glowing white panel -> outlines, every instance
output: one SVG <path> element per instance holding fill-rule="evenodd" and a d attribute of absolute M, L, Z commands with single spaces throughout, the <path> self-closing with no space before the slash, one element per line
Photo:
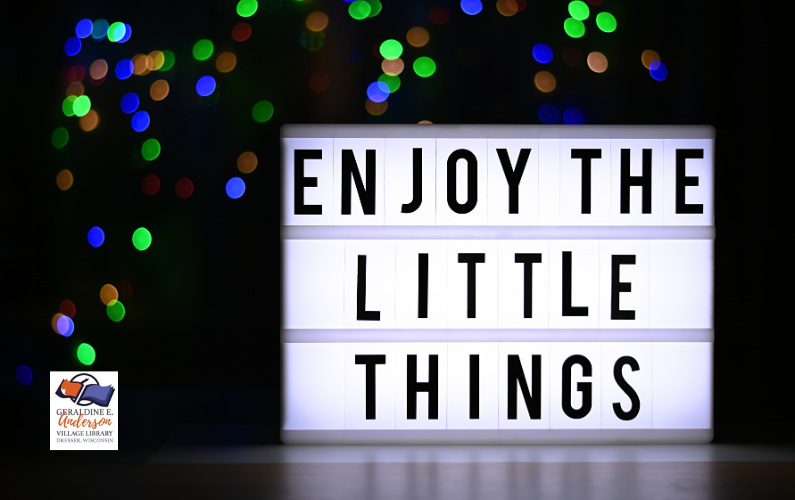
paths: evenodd
<path fill-rule="evenodd" d="M 288 329 L 297 328 L 341 328 L 343 324 L 343 266 L 339 265 L 345 260 L 345 245 L 343 241 L 331 240 L 283 240 L 283 327 Z"/>
<path fill-rule="evenodd" d="M 538 139 L 488 139 L 488 225 L 538 225 Z M 513 191 L 510 185 L 515 189 L 514 197 L 510 196 Z"/>
<path fill-rule="evenodd" d="M 548 240 L 501 240 L 499 244 L 499 290 L 498 319 L 500 328 L 549 328 L 549 269 L 550 265 L 549 244 Z M 532 283 L 526 282 L 529 277 Z"/>
<path fill-rule="evenodd" d="M 447 242 L 443 240 L 396 240 L 395 308 L 395 328 L 445 328 L 447 324 L 447 307 L 448 267 Z M 423 279 L 425 275 L 421 272 L 421 267 L 427 270 L 427 282 Z"/>
<path fill-rule="evenodd" d="M 611 173 L 611 155 L 610 140 L 601 139 L 560 140 L 560 224 L 581 226 L 610 224 Z M 588 176 L 583 177 L 583 170 L 590 173 L 590 187 L 588 181 Z M 573 156 L 589 156 L 589 160 Z M 584 168 L 589 163 L 590 169 Z"/>
<path fill-rule="evenodd" d="M 714 280 L 714 240 L 651 240 L 650 245 L 650 328 L 713 328 Z"/>
<path fill-rule="evenodd" d="M 395 353 L 395 344 L 385 343 L 350 343 L 344 344 L 344 424 L 346 429 L 395 429 L 395 375 L 399 359 Z M 304 369 L 311 372 L 317 371 L 314 366 L 307 364 Z M 368 370 L 371 387 L 368 395 Z M 368 402 L 370 406 L 368 415 Z"/>
<path fill-rule="evenodd" d="M 344 429 L 345 423 L 343 353 L 344 344 L 327 344 L 321 343 L 309 344 L 283 343 L 283 429 Z"/>
<path fill-rule="evenodd" d="M 550 261 L 549 274 L 549 328 L 599 328 L 599 242 L 595 240 L 558 240 L 549 242 Z M 570 280 L 564 280 L 564 264 L 566 260 L 564 253 L 570 253 L 571 269 Z M 564 283 L 571 283 L 570 301 L 564 301 Z"/>
<path fill-rule="evenodd" d="M 550 343 L 550 351 L 551 429 L 570 428 L 597 429 L 601 427 L 601 345 L 595 342 L 581 343 L 557 343 Z M 566 390 L 564 376 L 569 376 L 568 394 L 563 394 Z M 570 366 L 566 365 L 568 359 Z"/>
<path fill-rule="evenodd" d="M 708 429 L 712 427 L 712 343 L 653 343 L 653 428 L 658 429 Z"/>
<path fill-rule="evenodd" d="M 600 250 L 600 328 L 649 328 L 649 277 L 650 271 L 649 240 L 601 240 L 599 244 Z M 617 276 L 614 276 L 614 259 L 617 265 Z"/>
<path fill-rule="evenodd" d="M 398 343 L 394 344 L 397 361 L 395 376 L 396 424 L 396 429 L 445 429 L 447 425 L 447 343 Z M 430 368 L 433 362 L 431 357 L 435 357 L 436 369 L 436 384 L 432 384 L 430 373 Z M 410 356 L 416 358 L 416 373 L 408 373 L 410 360 Z M 411 404 L 410 399 L 416 401 L 415 412 L 412 416 L 408 414 Z M 409 395 L 408 376 L 417 384 Z M 436 390 L 436 405 L 431 405 L 432 398 L 430 393 Z"/>
<path fill-rule="evenodd" d="M 384 139 L 334 139 L 334 225 L 384 225 L 384 167 L 385 143 Z M 366 194 L 365 199 L 370 199 L 374 190 L 374 206 L 364 200 L 354 180 L 356 171 L 361 179 L 361 186 Z M 342 204 L 348 200 L 343 200 L 343 190 L 350 186 L 350 213 L 346 215 Z M 368 158 L 375 174 L 375 179 L 368 182 Z M 356 164 L 343 162 L 343 156 L 350 159 L 348 151 L 352 152 Z M 352 174 L 343 168 L 346 163 L 351 169 Z M 365 214 L 364 208 L 373 213 Z"/>
<path fill-rule="evenodd" d="M 447 429 L 497 429 L 498 422 L 498 342 L 480 343 L 451 342 L 447 344 L 448 364 L 448 373 Z M 472 393 L 477 394 L 476 398 L 471 397 Z M 477 359 L 472 359 L 473 354 Z"/>
<path fill-rule="evenodd" d="M 555 226 L 560 224 L 560 139 L 539 139 L 539 207 L 539 224 Z"/>
<path fill-rule="evenodd" d="M 448 242 L 448 292 L 447 296 L 448 310 L 448 328 L 496 328 L 498 324 L 498 298 L 499 294 L 498 279 L 498 240 L 455 240 Z M 474 283 L 470 283 L 471 268 L 474 268 Z M 474 288 L 474 297 L 469 295 Z"/>
<path fill-rule="evenodd" d="M 283 158 L 282 177 L 283 181 L 282 192 L 282 225 L 329 225 L 333 223 L 334 178 L 333 157 L 333 140 L 318 138 L 282 138 Z M 296 213 L 296 190 L 303 199 L 297 211 L 306 213 Z M 296 188 L 296 155 L 299 162 L 299 182 Z"/>
<path fill-rule="evenodd" d="M 610 225 L 663 225 L 664 188 L 663 139 L 612 139 L 611 144 L 611 206 Z M 627 154 L 628 151 L 628 169 L 626 173 L 626 179 L 622 178 L 622 165 Z M 624 202 L 626 206 L 622 207 L 622 194 L 627 195 L 626 189 L 622 192 L 622 186 L 628 186 L 628 196 Z M 644 175 L 644 167 L 648 163 L 648 176 Z M 645 195 L 647 206 L 643 205 Z M 628 209 L 628 213 L 623 213 L 624 209 Z"/>
<path fill-rule="evenodd" d="M 602 429 L 652 429 L 653 397 L 653 343 L 648 342 L 640 343 L 603 342 L 601 346 L 602 351 L 601 366 L 602 391 L 601 402 Z M 620 383 L 615 373 L 617 363 L 620 368 Z M 622 385 L 628 386 L 627 391 Z"/>
<path fill-rule="evenodd" d="M 714 139 L 664 139 L 665 170 L 664 177 L 665 190 L 664 201 L 664 224 L 681 226 L 692 225 L 714 225 L 714 161 L 713 157 Z M 683 168 L 677 170 L 677 163 Z M 697 212 L 695 213 L 678 213 L 680 212 Z"/>
<path fill-rule="evenodd" d="M 435 139 L 390 139 L 385 139 L 385 224 L 390 225 L 435 225 L 436 197 L 435 179 L 436 173 L 436 162 Z M 415 149 L 420 149 L 419 158 L 421 162 L 420 189 L 421 196 L 415 201 L 414 182 Z"/>
<path fill-rule="evenodd" d="M 436 225 L 486 225 L 488 221 L 488 173 L 487 139 L 436 139 Z M 450 194 L 456 193 L 452 200 L 448 198 L 448 166 L 450 166 L 450 173 L 455 172 L 455 188 Z M 477 187 L 470 190 L 469 176 L 470 168 L 473 173 L 472 178 L 476 180 Z M 456 208 L 457 212 L 451 208 L 451 204 Z"/>
<path fill-rule="evenodd" d="M 345 245 L 344 270 L 344 305 L 343 324 L 345 328 L 394 328 L 395 257 L 395 240 L 346 240 Z"/>
<path fill-rule="evenodd" d="M 499 429 L 550 429 L 550 374 L 552 369 L 549 343 L 499 343 Z M 520 380 L 522 373 L 530 399 L 525 398 L 525 392 Z M 513 413 L 513 397 L 508 398 L 510 394 L 515 394 L 516 412 Z M 540 374 L 540 380 L 535 381 L 534 373 Z M 514 370 L 509 378 L 509 366 Z M 534 361 L 541 364 L 534 368 Z M 540 389 L 539 395 L 534 389 Z M 513 388 L 510 384 L 516 384 Z"/>

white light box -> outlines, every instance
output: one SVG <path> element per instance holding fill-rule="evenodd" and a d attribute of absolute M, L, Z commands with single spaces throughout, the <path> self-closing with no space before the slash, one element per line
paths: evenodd
<path fill-rule="evenodd" d="M 282 440 L 286 443 L 531 443 L 709 442 L 712 438 L 712 393 L 714 273 L 714 128 L 707 126 L 573 126 L 287 125 L 282 128 L 282 293 L 283 403 Z"/>

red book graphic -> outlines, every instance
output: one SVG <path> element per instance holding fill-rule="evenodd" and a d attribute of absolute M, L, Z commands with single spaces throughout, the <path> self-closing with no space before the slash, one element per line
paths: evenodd
<path fill-rule="evenodd" d="M 55 393 L 58 397 L 71 399 L 77 404 L 84 406 L 91 403 L 96 404 L 100 406 L 107 407 L 115 391 L 112 386 L 101 386 L 97 384 L 84 385 L 88 378 L 79 382 L 74 382 L 64 379 L 58 388 Z"/>

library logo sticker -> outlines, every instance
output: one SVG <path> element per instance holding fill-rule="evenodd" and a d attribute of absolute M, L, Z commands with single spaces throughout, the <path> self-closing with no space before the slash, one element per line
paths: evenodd
<path fill-rule="evenodd" d="M 50 450 L 118 450 L 118 372 L 59 372 L 50 372 L 50 385 L 52 389 L 50 400 Z"/>

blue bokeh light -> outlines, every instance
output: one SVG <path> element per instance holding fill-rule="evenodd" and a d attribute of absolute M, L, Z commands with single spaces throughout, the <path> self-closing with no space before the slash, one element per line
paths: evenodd
<path fill-rule="evenodd" d="M 19 383 L 23 385 L 29 385 L 32 380 L 32 372 L 28 366 L 24 365 L 19 365 L 16 370 L 16 378 Z"/>
<path fill-rule="evenodd" d="M 533 47 L 532 52 L 534 59 L 538 62 L 544 64 L 551 62 L 553 55 L 553 51 L 548 45 L 544 44 L 538 44 Z"/>
<path fill-rule="evenodd" d="M 139 99 L 137 94 L 131 92 L 123 96 L 121 100 L 121 108 L 123 112 L 129 114 L 134 112 L 138 109 L 139 103 Z"/>
<path fill-rule="evenodd" d="M 89 19 L 83 19 L 77 23 L 75 30 L 76 36 L 82 39 L 86 38 L 92 34 L 93 28 L 93 22 Z"/>
<path fill-rule="evenodd" d="M 558 122 L 560 114 L 557 108 L 551 104 L 547 103 L 539 106 L 539 117 L 543 123 L 548 124 L 553 124 Z"/>
<path fill-rule="evenodd" d="M 226 194 L 232 199 L 238 199 L 243 196 L 246 188 L 245 183 L 240 177 L 233 177 L 227 182 L 226 187 Z"/>
<path fill-rule="evenodd" d="M 564 113 L 564 123 L 570 125 L 580 125 L 584 123 L 584 117 L 581 111 L 575 108 L 567 108 Z"/>
<path fill-rule="evenodd" d="M 150 123 L 150 118 L 149 114 L 145 111 L 139 111 L 133 115 L 131 122 L 132 128 L 137 132 L 141 132 L 145 131 L 148 127 Z"/>
<path fill-rule="evenodd" d="M 123 59 L 116 64 L 115 73 L 118 79 L 124 80 L 130 77 L 133 73 L 134 69 L 134 65 L 130 59 Z"/>
<path fill-rule="evenodd" d="M 56 321 L 56 328 L 59 334 L 65 337 L 71 336 L 74 331 L 74 322 L 69 316 L 63 315 Z"/>
<path fill-rule="evenodd" d="M 98 40 L 102 40 L 107 36 L 107 32 L 109 27 L 107 20 L 103 19 L 99 19 L 93 23 L 93 29 L 91 35 L 93 39 Z"/>
<path fill-rule="evenodd" d="M 103 230 L 100 228 L 95 226 L 90 229 L 88 233 L 88 241 L 91 246 L 95 248 L 99 247 L 104 243 L 105 237 Z"/>
<path fill-rule="evenodd" d="M 130 25 L 125 23 L 124 25 L 126 30 L 124 35 L 121 39 L 117 40 L 117 43 L 124 43 L 130 39 L 131 35 L 131 29 Z"/>
<path fill-rule="evenodd" d="M 658 81 L 662 81 L 667 78 L 668 72 L 666 65 L 660 61 L 653 61 L 649 66 L 649 71 L 652 78 Z"/>
<path fill-rule="evenodd" d="M 216 80 L 211 76 L 202 76 L 198 81 L 196 85 L 196 92 L 201 96 L 209 96 L 215 91 L 216 87 Z"/>
<path fill-rule="evenodd" d="M 379 81 L 369 84 L 367 91 L 367 95 L 369 99 L 373 102 L 378 103 L 385 101 L 388 97 L 390 93 L 389 87 L 386 83 Z"/>
<path fill-rule="evenodd" d="M 79 53 L 81 49 L 82 45 L 81 40 L 77 37 L 70 37 L 66 42 L 64 46 L 65 53 L 69 56 L 73 56 Z"/>
<path fill-rule="evenodd" d="M 481 0 L 461 0 L 460 5 L 462 9 L 466 14 L 470 15 L 474 15 L 478 14 L 482 11 L 483 7 Z"/>

